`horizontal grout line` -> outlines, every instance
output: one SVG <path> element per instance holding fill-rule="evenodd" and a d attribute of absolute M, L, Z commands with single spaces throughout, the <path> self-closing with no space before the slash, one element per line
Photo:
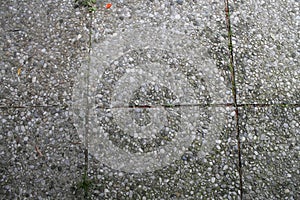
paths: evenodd
<path fill-rule="evenodd" d="M 286 103 L 268 104 L 250 103 L 240 104 L 234 105 L 234 103 L 221 103 L 219 104 L 172 104 L 152 105 L 144 105 L 124 106 L 119 106 L 107 107 L 103 106 L 101 107 L 99 106 L 95 108 L 100 109 L 109 109 L 130 108 L 146 108 L 144 109 L 151 108 L 162 108 L 160 107 L 166 108 L 187 107 L 236 107 L 234 106 L 241 107 L 270 107 L 274 106 L 283 107 L 300 107 L 300 103 Z M 17 109 L 36 108 L 43 108 L 60 107 L 62 108 L 71 107 L 70 105 L 66 104 L 59 105 L 55 104 L 56 105 L 38 105 L 18 106 L 0 106 L 0 109 Z"/>
<path fill-rule="evenodd" d="M 11 106 L 0 106 L 0 109 L 19 109 L 34 108 L 42 108 L 57 107 L 68 107 L 68 105 L 64 105 L 64 104 L 62 105 L 36 105 L 20 106 L 13 106 L 15 105 Z"/>
<path fill-rule="evenodd" d="M 249 106 L 256 107 L 268 107 L 273 106 L 288 107 L 300 107 L 300 103 L 274 103 L 269 104 L 265 103 L 267 104 L 253 103 L 246 103 L 244 104 L 238 104 L 235 106 L 240 107 L 245 107 Z"/>
<path fill-rule="evenodd" d="M 153 105 L 140 105 L 126 106 L 122 106 L 104 107 L 105 106 L 101 107 L 99 106 L 95 108 L 102 109 L 111 109 L 128 108 L 147 108 L 162 108 L 160 107 L 167 108 L 184 107 L 231 107 L 234 105 L 231 103 L 227 103 L 229 104 L 171 104 Z"/>

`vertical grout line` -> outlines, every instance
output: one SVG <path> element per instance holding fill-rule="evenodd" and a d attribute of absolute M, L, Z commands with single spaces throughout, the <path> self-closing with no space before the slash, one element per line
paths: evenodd
<path fill-rule="evenodd" d="M 236 84 L 235 80 L 236 76 L 235 77 L 234 59 L 233 55 L 232 36 L 231 24 L 230 19 L 229 4 L 228 0 L 224 0 L 225 4 L 226 24 L 227 24 L 228 36 L 229 43 L 228 44 L 230 63 L 229 61 L 229 68 L 231 76 L 232 92 L 235 110 L 235 118 L 236 132 L 236 136 L 238 143 L 238 167 L 239 179 L 240 199 L 242 200 L 243 198 L 243 183 L 242 176 L 241 147 L 240 135 L 239 122 L 239 111 L 237 101 L 236 88 Z"/>
<path fill-rule="evenodd" d="M 88 26 L 89 33 L 88 46 L 88 58 L 87 69 L 85 79 L 86 77 L 86 102 L 85 121 L 85 139 L 84 144 L 85 148 L 84 150 L 85 158 L 85 162 L 84 177 L 87 179 L 83 181 L 88 181 L 88 175 L 89 161 L 88 156 L 89 152 L 88 150 L 89 142 L 88 144 L 89 130 L 89 123 L 90 117 L 89 119 L 90 113 L 89 103 L 90 99 L 90 72 L 91 58 L 92 38 L 92 25 L 93 15 L 94 14 L 90 13 L 90 17 L 88 20 L 89 25 Z M 88 196 L 88 190 L 85 190 L 84 193 L 85 193 L 84 196 L 86 199 Z"/>

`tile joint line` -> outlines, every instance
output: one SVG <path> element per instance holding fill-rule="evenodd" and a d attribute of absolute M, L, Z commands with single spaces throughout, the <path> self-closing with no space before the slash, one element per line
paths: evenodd
<path fill-rule="evenodd" d="M 86 104 L 85 123 L 85 134 L 84 139 L 85 137 L 84 144 L 85 148 L 84 149 L 85 162 L 84 177 L 86 177 L 88 179 L 89 159 L 89 155 L 88 157 L 89 152 L 88 148 L 89 144 L 88 145 L 89 129 L 89 124 L 90 108 L 89 104 L 90 98 L 90 68 L 91 62 L 92 42 L 92 30 L 93 14 L 94 13 L 90 12 L 90 17 L 88 21 L 89 24 L 90 22 L 89 31 L 88 50 L 88 65 L 86 75 L 86 93 L 87 91 L 86 100 Z M 84 195 L 86 199 L 88 196 L 88 191 L 87 192 L 86 190 Z"/>
<path fill-rule="evenodd" d="M 213 104 L 209 103 L 205 104 L 205 103 L 201 104 L 185 104 L 165 105 L 137 105 L 133 106 L 105 107 L 98 107 L 96 108 L 104 109 L 125 108 L 143 108 L 147 109 L 147 108 L 168 107 L 218 107 L 228 107 L 235 106 L 233 103 L 222 103 L 218 104 L 214 103 Z M 1 104 L 0 109 L 17 109 L 38 108 L 60 108 L 62 109 L 70 107 L 72 105 L 66 104 L 57 105 L 59 104 L 52 104 L 54 105 L 48 104 L 50 105 L 2 105 Z M 269 107 L 273 106 L 280 107 L 300 107 L 300 103 L 243 103 L 241 104 L 237 104 L 236 106 L 239 107 Z"/>
<path fill-rule="evenodd" d="M 234 103 L 235 113 L 236 134 L 236 136 L 238 144 L 238 167 L 239 179 L 240 199 L 242 200 L 243 198 L 243 188 L 242 171 L 241 152 L 240 129 L 239 131 L 239 112 L 237 100 L 236 89 L 235 76 L 234 59 L 233 54 L 232 35 L 231 24 L 230 17 L 229 2 L 228 0 L 224 0 L 225 6 L 225 12 L 226 22 L 228 34 L 228 40 L 229 60 L 229 64 L 230 76 L 232 88 L 232 94 Z"/>

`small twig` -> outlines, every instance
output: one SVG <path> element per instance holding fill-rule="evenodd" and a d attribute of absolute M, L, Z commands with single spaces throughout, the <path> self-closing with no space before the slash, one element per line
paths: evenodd
<path fill-rule="evenodd" d="M 38 146 L 35 145 L 35 149 L 38 154 L 38 155 L 42 157 L 43 155 L 40 150 Z"/>
<path fill-rule="evenodd" d="M 82 142 L 78 141 L 75 142 L 71 141 L 69 142 L 74 145 L 82 144 Z"/>

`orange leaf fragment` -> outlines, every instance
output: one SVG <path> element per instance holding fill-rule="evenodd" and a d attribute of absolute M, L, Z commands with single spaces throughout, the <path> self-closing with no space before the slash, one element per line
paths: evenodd
<path fill-rule="evenodd" d="M 112 4 L 111 3 L 107 3 L 106 5 L 106 9 L 107 9 L 111 8 Z"/>

